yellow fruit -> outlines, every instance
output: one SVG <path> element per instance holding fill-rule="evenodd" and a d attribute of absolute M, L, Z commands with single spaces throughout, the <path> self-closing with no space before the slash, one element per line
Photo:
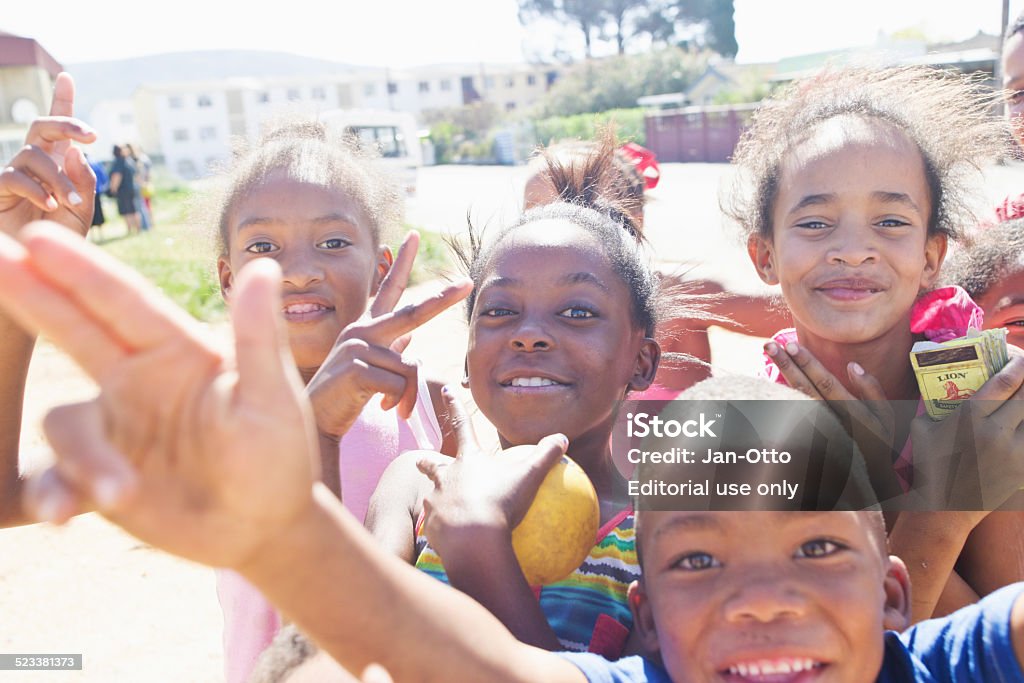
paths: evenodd
<path fill-rule="evenodd" d="M 512 534 L 512 545 L 525 578 L 531 586 L 547 585 L 565 578 L 581 565 L 595 544 L 599 525 L 600 513 L 597 496 L 593 486 L 583 469 L 569 458 L 564 456 L 550 470 L 543 481 L 527 513 Z"/>

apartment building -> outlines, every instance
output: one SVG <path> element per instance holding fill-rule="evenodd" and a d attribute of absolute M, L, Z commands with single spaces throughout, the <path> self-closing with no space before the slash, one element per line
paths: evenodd
<path fill-rule="evenodd" d="M 527 108 L 536 103 L 558 77 L 558 68 L 523 64 L 503 65 L 476 64 L 472 65 L 447 65 L 398 70 L 379 68 L 352 68 L 331 76 L 308 76 L 289 78 L 246 78 L 147 85 L 137 89 L 130 106 L 134 113 L 135 137 L 127 137 L 125 103 L 100 102 L 88 117 L 104 139 L 138 140 L 150 156 L 162 161 L 172 173 L 186 179 L 204 176 L 229 160 L 235 139 L 255 140 L 268 122 L 290 114 L 314 116 L 323 111 L 342 108 L 409 112 L 418 117 L 425 111 L 460 106 L 481 100 L 491 102 L 505 111 Z M 117 130 L 107 130 L 117 120 L 124 124 Z"/>

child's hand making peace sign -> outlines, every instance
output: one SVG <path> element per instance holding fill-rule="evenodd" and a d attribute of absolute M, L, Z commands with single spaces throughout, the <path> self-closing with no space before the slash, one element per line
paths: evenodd
<path fill-rule="evenodd" d="M 383 394 L 382 405 L 384 409 L 397 408 L 400 417 L 406 419 L 412 414 L 417 399 L 418 369 L 416 364 L 402 358 L 401 354 L 408 344 L 412 331 L 467 296 L 473 288 L 468 278 L 451 283 L 423 302 L 393 310 L 407 285 L 419 244 L 419 234 L 412 230 L 406 237 L 370 308 L 364 316 L 343 330 L 329 354 L 307 386 L 320 433 L 337 441 L 353 424 L 368 401 L 376 394 Z"/>
<path fill-rule="evenodd" d="M 81 150 L 71 145 L 72 141 L 89 144 L 96 140 L 96 133 L 82 122 L 72 117 L 75 93 L 73 79 L 66 73 L 60 73 L 57 77 L 49 116 L 37 118 L 30 126 L 24 146 L 0 173 L 0 230 L 10 235 L 33 220 L 46 219 L 58 222 L 84 236 L 91 225 L 96 179 Z"/>

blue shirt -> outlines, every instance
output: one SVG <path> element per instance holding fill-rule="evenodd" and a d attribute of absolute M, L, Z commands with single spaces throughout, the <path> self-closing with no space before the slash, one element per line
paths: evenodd
<path fill-rule="evenodd" d="M 922 622 L 901 634 L 885 632 L 885 652 L 882 667 L 875 683 L 965 683 L 979 681 L 987 683 L 1024 683 L 1024 677 L 1013 649 L 1010 617 L 1015 602 L 1024 590 L 1024 583 L 1017 583 L 994 592 L 977 603 L 966 607 L 947 617 Z M 638 656 L 629 657 L 612 662 L 590 653 L 560 653 L 582 671 L 590 683 L 672 683 L 662 668 Z"/>

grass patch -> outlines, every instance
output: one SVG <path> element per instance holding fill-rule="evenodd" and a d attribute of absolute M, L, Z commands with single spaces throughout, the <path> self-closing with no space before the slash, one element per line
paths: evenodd
<path fill-rule="evenodd" d="M 435 232 L 419 229 L 420 235 L 420 243 L 413 269 L 410 275 L 410 285 L 416 285 L 450 275 L 455 270 L 454 263 L 448 246 L 444 241 L 443 236 Z M 396 253 L 401 240 L 390 245 L 393 251 Z M 405 226 L 407 231 L 416 226 Z"/>
<path fill-rule="evenodd" d="M 95 241 L 119 259 L 138 271 L 155 284 L 170 298 L 196 318 L 205 322 L 215 322 L 226 318 L 225 308 L 215 274 L 215 260 L 202 231 L 179 224 L 160 226 L 136 236 L 127 237 L 122 226 L 116 225 L 104 228 L 105 236 Z"/>

